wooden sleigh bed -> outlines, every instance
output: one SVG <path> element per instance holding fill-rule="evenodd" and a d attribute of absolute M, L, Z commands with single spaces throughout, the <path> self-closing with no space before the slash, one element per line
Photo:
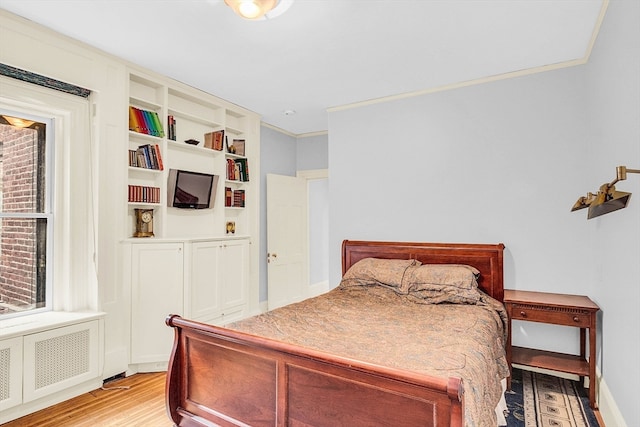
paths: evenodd
<path fill-rule="evenodd" d="M 460 377 L 431 375 L 395 366 L 382 365 L 320 349 L 307 347 L 226 327 L 218 327 L 187 320 L 171 314 L 165 322 L 175 329 L 175 340 L 167 374 L 166 401 L 168 414 L 176 426 L 438 426 L 462 427 L 465 423 L 465 383 Z M 479 271 L 478 288 L 501 303 L 503 299 L 503 244 L 452 244 L 346 241 L 342 244 L 342 268 L 343 276 L 357 262 L 366 258 L 397 260 L 417 260 L 424 264 L 462 264 L 471 266 Z M 480 420 L 475 426 L 487 425 Z"/>

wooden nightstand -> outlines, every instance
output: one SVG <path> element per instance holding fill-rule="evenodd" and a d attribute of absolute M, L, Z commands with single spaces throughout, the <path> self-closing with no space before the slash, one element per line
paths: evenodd
<path fill-rule="evenodd" d="M 599 310 L 599 306 L 586 296 L 511 290 L 504 289 L 504 302 L 509 318 L 509 328 L 506 349 L 507 360 L 510 367 L 512 363 L 579 375 L 582 382 L 584 376 L 589 377 L 589 399 L 591 408 L 597 408 L 595 367 L 596 353 L 596 314 Z M 512 320 L 528 321 L 567 326 L 580 327 L 580 356 L 541 350 L 512 346 Z M 589 348 L 588 359 L 586 359 L 586 332 L 589 328 Z M 508 389 L 511 385 L 511 378 L 508 379 Z"/>

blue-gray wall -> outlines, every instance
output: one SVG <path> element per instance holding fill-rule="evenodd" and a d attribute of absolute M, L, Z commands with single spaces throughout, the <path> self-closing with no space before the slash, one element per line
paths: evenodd
<path fill-rule="evenodd" d="M 329 164 L 330 284 L 338 284 L 340 273 L 340 241 L 348 239 L 505 243 L 505 281 L 508 288 L 591 295 L 603 310 L 597 361 L 605 382 L 629 427 L 640 425 L 640 417 L 634 387 L 640 381 L 638 332 L 640 328 L 640 202 L 637 198 L 628 208 L 587 222 L 585 211 L 569 212 L 577 198 L 615 178 L 615 167 L 620 164 L 640 168 L 640 48 L 639 1 L 612 1 L 590 61 L 585 65 L 329 113 Z M 514 324 L 514 344 L 577 353 L 579 340 L 577 329 L 527 323 Z M 616 187 L 640 194 L 640 175 L 631 175 Z"/>
<path fill-rule="evenodd" d="M 324 134 L 306 137 L 295 137 L 275 130 L 267 126 L 261 126 L 261 151 L 260 158 L 261 180 L 260 221 L 260 267 L 259 278 L 260 302 L 267 301 L 267 265 L 266 261 L 267 239 L 266 197 L 267 197 L 266 174 L 277 174 L 295 177 L 298 170 L 328 169 L 328 136 Z M 310 183 L 310 241 L 313 242 L 310 248 L 310 257 L 313 261 L 310 266 L 310 284 L 327 279 L 328 271 L 328 260 L 326 256 L 328 244 L 327 203 L 327 182 Z"/>
<path fill-rule="evenodd" d="M 297 170 L 307 170 L 328 169 L 328 134 L 321 134 L 312 136 L 298 138 L 297 151 Z"/>
<path fill-rule="evenodd" d="M 589 262 L 592 275 L 589 279 L 594 297 L 602 308 L 602 339 L 604 346 L 601 365 L 602 375 L 629 427 L 640 426 L 640 407 L 635 387 L 640 381 L 640 255 L 640 174 L 629 174 L 627 180 L 616 184 L 617 189 L 633 193 L 629 208 L 589 221 L 586 232 L 590 240 L 591 258 Z M 610 4 L 590 60 L 584 70 L 589 122 L 588 159 L 583 168 L 588 171 L 584 184 L 587 190 L 593 191 L 601 184 L 615 179 L 615 165 L 625 165 L 633 169 L 640 169 L 640 3 L 636 0 L 613 1 Z"/>
<path fill-rule="evenodd" d="M 260 250 L 259 293 L 261 302 L 267 300 L 267 264 L 266 260 L 267 246 L 267 226 L 266 203 L 267 194 L 266 177 L 267 174 L 276 174 L 290 176 L 296 176 L 296 161 L 297 153 L 296 138 L 274 130 L 265 126 L 261 126 L 260 147 L 260 170 L 261 174 L 260 191 Z"/>

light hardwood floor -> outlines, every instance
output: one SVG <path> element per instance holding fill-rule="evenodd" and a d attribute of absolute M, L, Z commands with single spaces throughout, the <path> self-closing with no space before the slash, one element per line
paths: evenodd
<path fill-rule="evenodd" d="M 144 373 L 106 383 L 104 389 L 99 389 L 18 419 L 1 425 L 1 427 L 172 427 L 174 423 L 168 418 L 165 408 L 165 373 Z M 597 409 L 595 413 L 601 427 L 606 427 Z M 118 389 L 118 387 L 130 387 L 127 389 Z"/>
<path fill-rule="evenodd" d="M 165 373 L 144 373 L 108 382 L 104 385 L 103 389 L 99 389 L 53 406 L 2 425 L 2 427 L 170 427 L 174 425 L 165 411 Z M 121 389 L 117 387 L 130 387 L 127 389 Z"/>

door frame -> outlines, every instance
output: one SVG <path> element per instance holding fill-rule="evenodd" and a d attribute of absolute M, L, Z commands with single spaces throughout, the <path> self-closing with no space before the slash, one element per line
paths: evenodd
<path fill-rule="evenodd" d="M 298 170 L 296 173 L 296 177 L 301 178 L 306 180 L 308 191 L 309 185 L 309 181 L 321 179 L 329 179 L 329 169 L 314 169 L 312 170 Z M 307 296 L 310 297 L 316 296 L 329 290 L 329 281 L 328 280 L 315 284 L 308 282 Z M 308 217 L 309 215 L 309 193 L 307 190 L 307 231 L 306 229 L 307 237 L 307 246 L 306 250 L 307 254 L 306 264 L 307 274 L 310 272 L 311 260 L 309 256 L 310 254 L 310 241 L 309 236 L 310 234 Z"/>

